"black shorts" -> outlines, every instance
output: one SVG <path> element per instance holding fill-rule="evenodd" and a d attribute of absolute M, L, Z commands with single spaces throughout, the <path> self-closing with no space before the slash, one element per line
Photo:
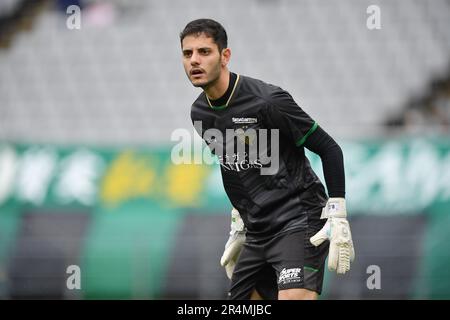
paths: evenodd
<path fill-rule="evenodd" d="M 308 239 L 321 229 L 316 227 L 306 230 L 295 230 L 287 232 L 265 241 L 246 241 L 243 247 L 232 277 L 230 290 L 227 297 L 232 300 L 241 299 L 249 299 L 254 288 L 260 294 L 263 299 L 274 300 L 278 299 L 278 290 L 297 288 L 305 288 L 321 294 L 323 282 L 325 261 L 328 254 L 329 242 L 327 241 L 315 248 Z M 320 227 L 324 224 L 326 220 L 321 220 Z"/>

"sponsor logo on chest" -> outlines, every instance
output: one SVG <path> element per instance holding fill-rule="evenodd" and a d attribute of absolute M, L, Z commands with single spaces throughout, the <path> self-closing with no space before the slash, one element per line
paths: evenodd
<path fill-rule="evenodd" d="M 251 117 L 232 117 L 232 122 L 236 124 L 253 124 L 258 122 L 257 118 Z"/>

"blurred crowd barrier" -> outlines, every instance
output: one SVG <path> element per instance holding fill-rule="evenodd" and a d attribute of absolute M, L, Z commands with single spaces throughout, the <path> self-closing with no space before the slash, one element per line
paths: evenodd
<path fill-rule="evenodd" d="M 218 165 L 192 164 L 175 165 L 171 159 L 171 147 L 151 148 L 135 148 L 16 144 L 2 143 L 0 147 L 0 299 L 29 298 L 88 299 L 118 298 L 133 299 L 218 299 L 226 297 L 228 281 L 218 262 L 228 235 L 231 207 L 223 189 Z M 327 271 L 323 299 L 375 299 L 450 298 L 450 272 L 446 266 L 450 263 L 449 237 L 450 219 L 450 141 L 444 138 L 414 138 L 416 139 L 340 141 L 345 157 L 348 210 L 357 254 L 350 273 L 340 278 Z M 68 266 L 80 267 L 81 286 L 78 290 L 68 287 Z M 372 268 L 379 268 L 381 276 L 380 288 L 372 288 L 368 283 Z M 320 158 L 311 153 L 307 153 L 312 165 L 323 181 Z"/>

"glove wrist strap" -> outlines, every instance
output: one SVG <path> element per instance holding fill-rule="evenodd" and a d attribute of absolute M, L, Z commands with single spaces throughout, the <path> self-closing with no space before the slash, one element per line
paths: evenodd
<path fill-rule="evenodd" d="M 233 209 L 231 213 L 231 229 L 230 234 L 233 234 L 237 232 L 241 232 L 245 231 L 245 227 L 242 219 L 238 211 L 239 210 Z"/>
<path fill-rule="evenodd" d="M 321 219 L 334 218 L 345 218 L 347 217 L 346 208 L 346 203 L 345 198 L 329 198 L 329 199 L 326 205 L 322 210 Z"/>

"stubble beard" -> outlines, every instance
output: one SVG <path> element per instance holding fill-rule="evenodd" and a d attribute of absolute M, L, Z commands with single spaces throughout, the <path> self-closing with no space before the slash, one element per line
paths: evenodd
<path fill-rule="evenodd" d="M 209 87 L 214 86 L 215 82 L 216 84 L 220 76 L 220 73 L 219 73 L 212 79 L 206 82 L 206 83 L 194 85 L 195 87 L 199 87 L 203 89 L 203 90 L 207 90 Z"/>
<path fill-rule="evenodd" d="M 205 83 L 197 84 L 192 83 L 194 87 L 199 87 L 203 89 L 203 90 L 207 90 L 207 89 L 215 84 L 219 80 L 221 72 L 221 58 L 220 58 L 216 66 L 216 68 L 209 74 L 212 74 L 213 78 Z"/>

